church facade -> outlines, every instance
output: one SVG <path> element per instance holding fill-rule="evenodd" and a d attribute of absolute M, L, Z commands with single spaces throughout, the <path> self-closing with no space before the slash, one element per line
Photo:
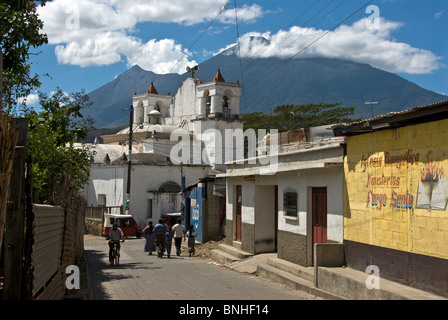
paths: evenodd
<path fill-rule="evenodd" d="M 134 94 L 132 105 L 132 125 L 113 135 L 102 136 L 103 143 L 87 145 L 91 150 L 91 178 L 85 189 L 86 198 L 90 206 L 103 205 L 121 213 L 127 210 L 142 227 L 150 221 L 157 221 L 163 214 L 184 211 L 182 190 L 196 185 L 205 179 L 213 179 L 217 173 L 225 172 L 225 159 L 235 160 L 237 150 L 243 144 L 231 143 L 231 150 L 226 149 L 226 132 L 242 131 L 243 125 L 239 112 L 239 101 L 241 94 L 241 87 L 239 83 L 226 83 L 219 69 L 210 83 L 194 78 L 187 78 L 174 96 L 159 94 L 153 82 L 144 94 Z M 131 179 L 130 190 L 127 190 L 128 180 Z M 128 175 L 129 161 L 132 169 Z M 132 136 L 132 148 L 128 147 Z"/>

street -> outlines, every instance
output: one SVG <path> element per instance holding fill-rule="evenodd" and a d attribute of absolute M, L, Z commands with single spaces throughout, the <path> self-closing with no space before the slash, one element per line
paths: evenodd
<path fill-rule="evenodd" d="M 108 261 L 108 245 L 105 238 L 87 235 L 84 244 L 93 296 L 94 300 L 236 300 L 317 300 L 318 298 L 304 292 L 293 290 L 253 275 L 239 273 L 223 267 L 210 260 L 197 257 L 190 257 L 184 251 L 179 257 L 175 255 L 174 245 L 170 260 L 165 255 L 161 260 L 154 252 L 151 256 L 143 252 L 144 239 L 129 238 L 122 244 L 120 262 L 119 266 L 111 266 Z"/>

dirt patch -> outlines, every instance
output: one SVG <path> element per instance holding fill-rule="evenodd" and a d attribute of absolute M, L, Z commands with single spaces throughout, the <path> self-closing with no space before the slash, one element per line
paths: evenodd
<path fill-rule="evenodd" d="M 210 251 L 214 249 L 217 249 L 219 244 L 225 243 L 225 239 L 221 239 L 223 240 L 215 241 L 211 241 L 204 243 L 196 243 L 195 247 L 196 253 L 195 251 L 194 257 L 196 257 L 206 259 L 210 259 Z M 183 254 L 188 254 L 187 247 L 186 248 L 187 243 L 183 241 L 183 246 L 182 250 Z"/>

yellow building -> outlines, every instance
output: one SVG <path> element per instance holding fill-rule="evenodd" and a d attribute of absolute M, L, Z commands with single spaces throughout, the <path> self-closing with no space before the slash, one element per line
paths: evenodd
<path fill-rule="evenodd" d="M 347 136 L 347 147 L 344 165 L 345 188 L 344 193 L 344 244 L 347 266 L 365 271 L 368 265 L 378 265 L 382 277 L 443 295 L 448 297 L 448 100 L 436 104 L 382 116 L 356 123 L 334 126 L 333 130 L 336 135 Z"/>

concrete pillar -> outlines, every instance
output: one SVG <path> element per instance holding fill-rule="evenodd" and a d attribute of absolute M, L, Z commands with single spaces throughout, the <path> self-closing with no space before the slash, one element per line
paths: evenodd
<path fill-rule="evenodd" d="M 211 108 L 210 113 L 213 114 L 217 113 L 218 112 L 222 113 L 222 97 L 214 95 L 212 96 L 211 97 Z"/>

